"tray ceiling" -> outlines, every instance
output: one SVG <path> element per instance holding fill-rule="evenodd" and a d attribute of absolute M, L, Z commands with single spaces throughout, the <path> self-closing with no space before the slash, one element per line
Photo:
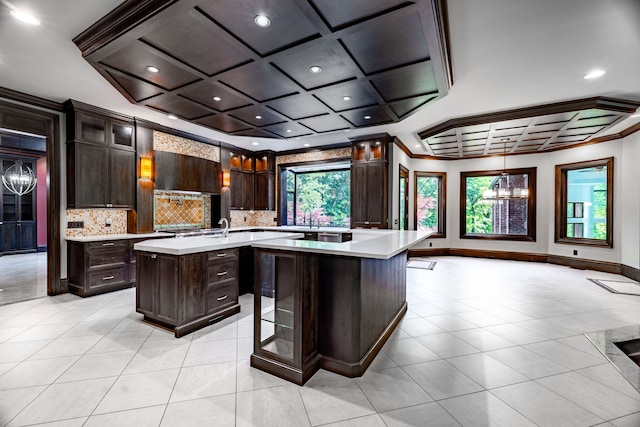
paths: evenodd
<path fill-rule="evenodd" d="M 74 39 L 86 60 L 130 101 L 228 134 L 252 137 L 289 138 L 397 122 L 446 94 L 449 87 L 444 35 L 439 20 L 443 14 L 438 1 L 354 0 L 339 2 L 332 0 L 149 0 L 140 2 L 128 1 Z M 266 28 L 257 26 L 254 20 L 257 15 L 267 15 L 272 23 Z M 313 66 L 322 67 L 320 72 L 311 72 Z M 157 67 L 158 72 L 149 72 L 148 66 Z"/>
<path fill-rule="evenodd" d="M 591 142 L 598 142 L 598 136 L 617 123 L 633 114 L 640 105 L 640 102 L 602 97 L 598 97 L 494 113 L 453 119 L 418 133 L 429 156 L 444 158 L 471 158 L 499 154 L 523 154 L 557 150 Z"/>

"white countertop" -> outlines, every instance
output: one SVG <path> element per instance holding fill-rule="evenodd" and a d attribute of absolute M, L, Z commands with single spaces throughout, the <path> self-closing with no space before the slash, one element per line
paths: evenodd
<path fill-rule="evenodd" d="M 245 246 L 249 246 L 256 242 L 271 239 L 296 239 L 304 236 L 299 233 L 287 233 L 272 231 L 265 231 L 261 232 L 240 232 L 230 233 L 227 237 L 201 236 L 150 240 L 139 242 L 134 245 L 134 250 L 153 252 L 175 255 L 182 255 L 226 249 Z"/>
<path fill-rule="evenodd" d="M 146 239 L 154 237 L 173 237 L 173 234 L 169 233 L 157 232 L 152 233 L 130 234 L 95 235 L 89 236 L 66 237 L 66 241 L 84 242 L 88 242 L 110 240 L 135 239 Z"/>
<path fill-rule="evenodd" d="M 390 230 L 366 230 L 355 229 L 349 230 L 352 234 L 352 241 L 344 242 L 326 242 L 302 240 L 294 240 L 283 238 L 259 241 L 251 244 L 252 247 L 260 248 L 295 251 L 364 258 L 388 259 L 402 252 L 417 243 L 427 238 L 431 234 L 426 232 Z"/>

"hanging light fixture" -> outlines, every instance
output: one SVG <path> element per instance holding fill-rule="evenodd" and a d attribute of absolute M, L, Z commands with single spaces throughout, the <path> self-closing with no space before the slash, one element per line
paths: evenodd
<path fill-rule="evenodd" d="M 26 194 L 34 190 L 36 186 L 37 179 L 32 169 L 19 160 L 8 168 L 6 170 L 2 178 L 3 183 L 6 188 L 13 193 L 19 196 Z"/>
<path fill-rule="evenodd" d="M 483 199 L 488 200 L 525 199 L 523 198 L 528 198 L 528 189 L 526 188 L 515 187 L 511 180 L 506 166 L 507 150 L 507 143 L 510 138 L 504 138 L 500 141 L 504 144 L 503 153 L 503 170 L 498 178 L 494 180 L 493 187 L 483 192 Z"/>

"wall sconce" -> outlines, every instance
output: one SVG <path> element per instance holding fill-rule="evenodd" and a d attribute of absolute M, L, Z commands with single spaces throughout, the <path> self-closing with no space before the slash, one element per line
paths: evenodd
<path fill-rule="evenodd" d="M 152 177 L 152 159 L 148 157 L 141 157 L 140 162 L 140 177 L 141 179 L 150 180 Z"/>
<path fill-rule="evenodd" d="M 230 172 L 228 171 L 223 171 L 222 176 L 222 186 L 225 187 L 229 187 L 230 185 Z"/>

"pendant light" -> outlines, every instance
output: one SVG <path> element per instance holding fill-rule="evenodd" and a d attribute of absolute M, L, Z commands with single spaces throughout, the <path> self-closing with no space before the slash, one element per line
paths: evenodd
<path fill-rule="evenodd" d="M 504 143 L 503 154 L 503 170 L 498 178 L 494 181 L 493 188 L 483 192 L 483 199 L 488 200 L 525 199 L 523 198 L 528 198 L 528 189 L 524 188 L 515 187 L 510 183 L 509 174 L 507 170 L 506 160 L 507 156 L 507 143 L 510 138 L 504 138 L 500 141 Z"/>
<path fill-rule="evenodd" d="M 37 179 L 32 169 L 19 160 L 8 168 L 6 170 L 2 178 L 3 183 L 6 188 L 13 193 L 19 196 L 24 195 L 34 190 L 36 186 Z"/>

